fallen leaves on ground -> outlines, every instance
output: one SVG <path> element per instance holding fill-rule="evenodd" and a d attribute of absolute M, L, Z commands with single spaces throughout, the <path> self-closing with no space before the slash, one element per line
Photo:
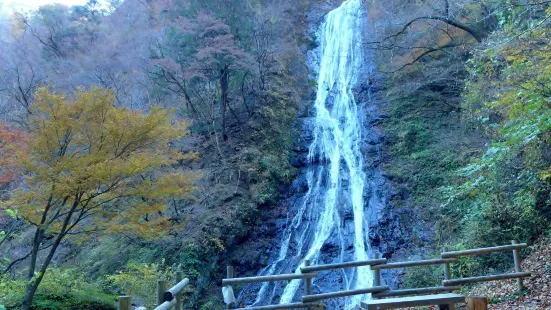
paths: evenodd
<path fill-rule="evenodd" d="M 491 310 L 551 310 L 551 238 L 542 238 L 530 247 L 530 254 L 522 260 L 521 267 L 523 271 L 531 272 L 533 277 L 524 279 L 525 290 L 519 293 L 518 289 L 517 280 L 505 280 L 478 284 L 469 291 L 466 296 L 486 296 L 490 302 L 488 309 Z M 422 308 L 407 308 L 411 310 L 418 309 L 427 309 L 427 306 Z M 437 306 L 428 307 L 429 310 L 436 310 Z M 466 309 L 466 307 L 457 307 L 460 309 Z"/>
<path fill-rule="evenodd" d="M 532 277 L 523 280 L 526 289 L 519 293 L 516 280 L 511 280 L 485 283 L 478 285 L 471 290 L 469 295 L 476 296 L 486 296 L 490 301 L 489 310 L 507 310 L 511 309 L 518 310 L 538 310 L 551 309 L 551 240 L 548 238 L 543 238 L 530 247 L 531 253 L 522 262 L 521 266 L 523 271 L 527 271 L 532 273 Z"/>

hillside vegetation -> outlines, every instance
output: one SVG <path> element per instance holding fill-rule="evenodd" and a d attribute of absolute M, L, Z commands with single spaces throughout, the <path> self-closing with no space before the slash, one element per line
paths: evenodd
<path fill-rule="evenodd" d="M 306 45 L 304 16 L 309 4 L 301 1 L 145 1 L 111 1 L 109 8 L 92 1 L 83 6 L 45 5 L 36 11 L 15 14 L 0 22 L 0 152 L 2 156 L 0 178 L 2 204 L 0 208 L 0 303 L 8 308 L 41 309 L 111 309 L 118 294 L 133 294 L 138 305 L 153 306 L 152 291 L 158 278 L 171 278 L 175 269 L 180 268 L 193 282 L 187 293 L 186 307 L 212 309 L 221 307 L 219 296 L 211 298 L 206 292 L 215 288 L 224 270 L 224 255 L 246 238 L 264 210 L 270 210 L 296 171 L 290 166 L 297 114 L 309 89 L 305 63 Z"/>
<path fill-rule="evenodd" d="M 172 278 L 175 270 L 183 270 L 193 285 L 186 288 L 186 309 L 222 309 L 220 286 L 227 264 L 237 263 L 251 275 L 266 265 L 275 227 L 266 226 L 297 172 L 299 130 L 316 85 L 307 69 L 307 52 L 320 44 L 312 31 L 323 21 L 323 14 L 342 1 L 288 0 L 113 0 L 106 6 L 91 0 L 86 5 L 70 7 L 51 3 L 29 13 L 16 13 L 0 21 L 0 309 L 113 309 L 116 295 L 131 294 L 137 306 L 153 307 L 156 280 Z M 538 269 L 539 277 L 529 282 L 528 291 L 516 296 L 506 288 L 494 296 L 494 302 L 521 307 L 520 302 L 547 307 L 549 298 L 539 287 L 548 284 L 549 239 L 540 236 L 551 233 L 551 2 L 534 0 L 428 0 L 424 1 L 366 0 L 365 49 L 377 65 L 377 76 L 365 82 L 381 102 L 379 123 L 383 137 L 381 170 L 393 189 L 387 207 L 406 211 L 398 223 L 408 231 L 405 255 L 437 256 L 442 247 L 461 249 L 508 244 L 512 239 L 535 244 L 525 267 Z M 502 255 L 491 255 L 461 261 L 453 271 L 455 277 L 512 268 Z M 440 281 L 441 269 L 405 275 L 398 281 L 407 286 L 425 286 Z"/>
<path fill-rule="evenodd" d="M 457 250 L 506 244 L 513 240 L 532 242 L 549 229 L 551 220 L 549 172 L 551 161 L 549 154 L 550 71 L 549 30 L 551 10 L 547 2 L 528 1 L 430 1 L 425 5 L 398 2 L 386 4 L 383 9 L 372 14 L 376 22 L 372 27 L 380 36 L 369 46 L 379 55 L 380 69 L 385 77 L 386 110 L 390 117 L 382 126 L 387 134 L 385 169 L 398 192 L 392 203 L 399 207 L 416 210 L 417 218 L 413 221 L 404 219 L 411 227 L 417 247 L 431 248 L 435 256 L 444 245 Z M 473 274 L 482 270 L 504 269 L 500 255 L 466 261 L 456 272 L 456 276 Z M 390 12 L 397 25 L 389 25 L 383 17 Z M 420 274 L 411 274 L 406 282 L 415 282 Z M 381 7 L 379 3 L 372 1 L 368 6 Z"/>

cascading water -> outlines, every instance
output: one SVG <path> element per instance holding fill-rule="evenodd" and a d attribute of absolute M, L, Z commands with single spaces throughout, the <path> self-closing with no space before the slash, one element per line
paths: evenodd
<path fill-rule="evenodd" d="M 293 214 L 288 215 L 279 250 L 267 267 L 261 271 L 261 275 L 297 272 L 307 259 L 316 264 L 368 259 L 369 245 L 367 216 L 365 211 L 373 204 L 380 203 L 375 193 L 373 181 L 368 181 L 364 169 L 364 159 L 362 154 L 363 110 L 355 100 L 352 90 L 366 70 L 362 47 L 362 31 L 365 15 L 362 0 L 347 0 L 338 8 L 328 13 L 318 32 L 320 43 L 318 80 L 312 138 L 308 154 L 308 166 L 306 174 L 307 190 Z M 315 279 L 314 286 L 318 291 L 328 288 L 332 291 L 343 289 L 366 288 L 372 285 L 371 273 L 367 267 L 329 272 Z M 258 290 L 255 305 L 274 303 L 280 296 L 279 303 L 284 304 L 297 299 L 301 288 L 301 280 L 294 280 L 283 286 L 265 283 Z M 359 305 L 361 297 L 351 297 L 332 305 L 339 309 L 354 309 Z M 330 255 L 324 254 L 324 248 L 334 248 Z M 363 201 L 369 196 L 369 202 Z"/>

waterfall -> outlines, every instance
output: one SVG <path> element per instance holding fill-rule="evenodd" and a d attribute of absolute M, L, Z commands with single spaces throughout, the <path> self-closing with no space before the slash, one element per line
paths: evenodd
<path fill-rule="evenodd" d="M 294 214 L 289 214 L 285 228 L 281 235 L 281 246 L 270 265 L 261 271 L 262 275 L 294 272 L 298 273 L 306 258 L 315 264 L 368 259 L 369 243 L 366 210 L 371 202 L 365 202 L 371 182 L 367 180 L 361 151 L 364 111 L 355 100 L 352 90 L 358 83 L 365 66 L 362 45 L 362 26 L 365 15 L 362 0 L 346 0 L 341 6 L 327 14 L 318 32 L 320 46 L 317 91 L 314 109 L 312 141 L 309 148 L 306 177 L 308 188 Z M 365 288 L 372 286 L 371 272 L 367 266 L 359 268 L 335 271 L 324 277 L 314 279 L 314 285 L 327 287 L 331 290 Z M 301 280 L 293 280 L 282 287 L 266 283 L 259 288 L 255 304 L 270 304 L 277 293 L 281 304 L 290 303 L 302 293 Z M 341 309 L 354 309 L 360 304 L 361 295 L 341 300 L 337 307 Z M 322 248 L 330 244 L 336 248 L 331 257 L 323 257 Z M 371 198 L 376 204 L 375 190 L 371 190 Z"/>

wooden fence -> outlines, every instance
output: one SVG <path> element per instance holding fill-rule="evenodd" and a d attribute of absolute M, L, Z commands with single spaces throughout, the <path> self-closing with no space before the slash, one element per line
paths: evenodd
<path fill-rule="evenodd" d="M 165 280 L 158 280 L 157 283 L 156 310 L 168 310 L 172 309 L 179 310 L 183 310 L 183 290 L 189 283 L 189 278 L 183 278 L 183 272 L 177 271 L 175 277 L 175 285 L 168 289 L 168 282 Z M 118 301 L 118 310 L 132 310 L 132 296 L 119 296 Z"/>
<path fill-rule="evenodd" d="M 517 279 L 520 291 L 524 288 L 522 279 L 532 275 L 528 272 L 522 272 L 519 250 L 526 248 L 528 244 L 519 244 L 515 241 L 510 245 L 451 252 L 444 248 L 440 259 L 436 259 L 388 263 L 386 259 L 376 257 L 370 260 L 311 266 L 308 260 L 304 260 L 304 266 L 299 269 L 301 273 L 238 278 L 234 278 L 233 267 L 228 266 L 227 278 L 222 280 L 222 284 L 226 287 L 237 284 L 284 281 L 298 279 L 304 281 L 304 294 L 301 301 L 295 303 L 241 308 L 237 310 L 285 309 L 302 308 L 315 309 L 324 307 L 319 301 L 330 299 L 357 295 L 372 294 L 373 299 L 437 293 L 449 293 L 460 289 L 461 285 L 473 283 L 509 279 Z M 508 251 L 512 251 L 515 269 L 513 273 L 452 279 L 451 264 L 458 263 L 460 257 L 488 254 Z M 369 266 L 373 273 L 373 287 L 316 294 L 312 294 L 312 280 L 319 275 L 316 272 L 356 267 Z M 382 285 L 381 270 L 425 266 L 444 265 L 444 279 L 441 286 L 409 289 L 390 290 L 388 286 Z M 468 298 L 468 304 L 480 303 L 480 298 Z M 227 309 L 233 309 L 232 304 L 227 304 Z"/>

